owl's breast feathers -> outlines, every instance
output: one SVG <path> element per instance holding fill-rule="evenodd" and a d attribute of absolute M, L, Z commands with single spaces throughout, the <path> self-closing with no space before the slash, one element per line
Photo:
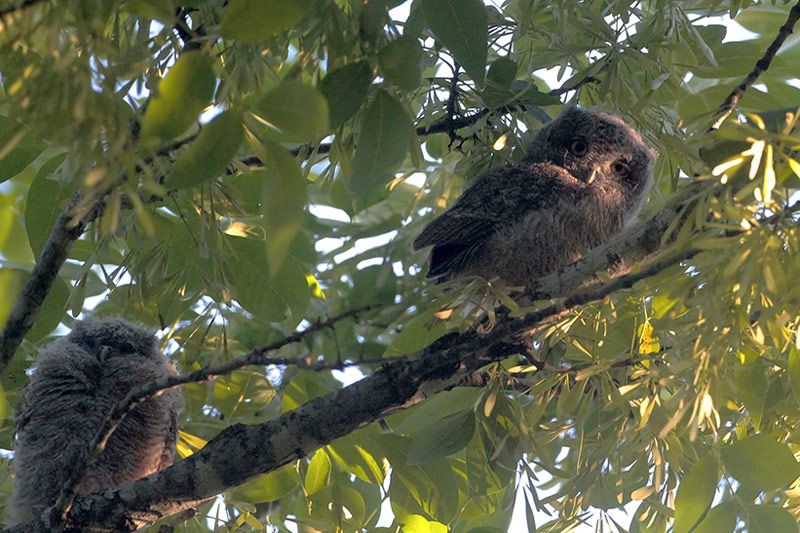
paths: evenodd
<path fill-rule="evenodd" d="M 428 224 L 414 242 L 415 249 L 433 245 L 427 277 L 444 280 L 455 274 L 478 275 L 489 279 L 498 277 L 513 285 L 525 285 L 546 273 L 577 260 L 587 249 L 597 245 L 622 226 L 625 216 L 625 206 L 629 203 L 623 191 L 588 185 L 577 179 L 562 167 L 548 163 L 536 163 L 525 165 L 510 165 L 490 170 L 478 177 L 450 209 Z"/>

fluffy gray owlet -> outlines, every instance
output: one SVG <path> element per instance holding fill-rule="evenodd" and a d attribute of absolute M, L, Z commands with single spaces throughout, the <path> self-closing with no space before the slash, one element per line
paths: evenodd
<path fill-rule="evenodd" d="M 600 244 L 622 228 L 639 210 L 649 186 L 655 154 L 636 131 L 616 116 L 572 107 L 541 129 L 534 137 L 530 151 L 519 163 L 492 169 L 478 176 L 452 207 L 428 224 L 413 243 L 414 249 L 432 246 L 428 277 L 443 280 L 459 275 L 478 275 L 488 279 L 497 277 L 512 286 L 531 286 L 537 278 L 577 260 L 589 249 Z"/>
<path fill-rule="evenodd" d="M 163 376 L 177 374 L 156 346 L 156 340 L 150 331 L 119 318 L 85 320 L 78 323 L 69 335 L 56 341 L 40 352 L 35 370 L 15 414 L 17 442 L 14 458 L 15 474 L 13 496 L 7 510 L 6 522 L 10 525 L 26 522 L 38 518 L 43 510 L 54 503 L 72 466 L 87 455 L 89 445 L 113 408 L 135 387 Z M 171 465 L 176 438 L 177 413 L 181 400 L 180 390 L 171 389 L 142 403 L 129 413 L 110 437 L 103 451 L 78 487 L 78 494 L 85 494 L 146 476 Z"/>

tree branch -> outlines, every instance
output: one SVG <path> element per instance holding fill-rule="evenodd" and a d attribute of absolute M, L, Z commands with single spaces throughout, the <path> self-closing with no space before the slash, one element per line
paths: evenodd
<path fill-rule="evenodd" d="M 764 73 L 769 67 L 772 61 L 788 36 L 792 33 L 794 25 L 800 18 L 800 1 L 791 8 L 784 25 L 783 23 L 776 36 L 763 55 L 756 63 L 754 67 L 744 80 L 737 86 L 731 92 L 717 111 L 718 116 L 709 128 L 709 131 L 717 130 L 732 112 L 748 88 L 754 84 L 760 75 Z"/>

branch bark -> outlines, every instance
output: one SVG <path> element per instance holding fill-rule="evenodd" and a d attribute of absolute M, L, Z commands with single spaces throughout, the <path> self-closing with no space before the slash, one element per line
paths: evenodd
<path fill-rule="evenodd" d="M 774 39 L 763 55 L 756 63 L 754 67 L 748 75 L 743 79 L 741 83 L 734 88 L 717 111 L 717 117 L 709 128 L 709 131 L 717 130 L 732 112 L 741 99 L 744 94 L 769 67 L 780 48 L 788 37 L 792 32 L 795 25 L 800 18 L 800 1 L 791 8 L 784 24 L 780 28 Z"/>

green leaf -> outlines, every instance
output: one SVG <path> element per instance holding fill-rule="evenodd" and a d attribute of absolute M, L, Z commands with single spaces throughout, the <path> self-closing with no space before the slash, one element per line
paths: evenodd
<path fill-rule="evenodd" d="M 788 368 L 789 378 L 794 396 L 797 402 L 800 403 L 800 350 L 794 347 L 791 348 L 789 355 Z"/>
<path fill-rule="evenodd" d="M 735 529 L 737 512 L 735 503 L 731 501 L 727 501 L 709 510 L 704 519 L 697 526 L 692 533 L 732 533 Z"/>
<path fill-rule="evenodd" d="M 307 141 L 316 140 L 324 136 L 329 130 L 329 120 L 328 103 L 321 93 L 314 87 L 295 79 L 284 79 L 280 84 L 265 94 L 256 105 L 257 112 L 270 123 L 281 130 L 286 136 L 288 141 Z"/>
<path fill-rule="evenodd" d="M 175 7 L 173 0 L 129 0 L 125 5 L 125 9 L 129 12 L 140 17 L 148 19 L 157 20 L 164 24 L 170 24 L 174 22 L 176 14 Z"/>
<path fill-rule="evenodd" d="M 783 487 L 794 481 L 800 474 L 800 466 L 787 445 L 776 441 L 770 436 L 762 434 L 747 437 L 721 449 L 723 462 L 728 471 L 739 481 L 749 488 L 760 490 L 771 490 Z"/>
<path fill-rule="evenodd" d="M 58 326 L 64 316 L 70 293 L 70 286 L 64 279 L 57 277 L 54 281 L 43 302 L 37 315 L 33 325 L 24 338 L 34 342 L 44 338 Z M 26 276 L 25 282 L 26 284 L 30 276 Z"/>
<path fill-rule="evenodd" d="M 409 448 L 407 459 L 407 463 L 411 465 L 419 465 L 431 462 L 441 458 L 449 456 L 465 447 L 471 439 L 475 428 L 474 413 L 470 409 L 437 421 L 420 432 L 412 441 Z"/>
<path fill-rule="evenodd" d="M 14 177 L 24 170 L 45 150 L 46 146 L 44 142 L 30 133 L 28 129 L 16 121 L 0 115 L 0 183 Z"/>
<path fill-rule="evenodd" d="M 227 166 L 236 153 L 244 134 L 241 113 L 234 111 L 224 111 L 203 128 L 198 136 L 180 156 L 165 182 L 166 187 L 178 189 L 196 186 L 211 178 L 218 176 Z"/>
<path fill-rule="evenodd" d="M 292 0 L 288 2 L 281 0 L 230 0 L 223 13 L 221 25 L 221 34 L 225 37 L 236 39 L 248 43 L 254 43 L 274 36 L 279 33 L 292 27 L 314 6 L 315 0 Z"/>
<path fill-rule="evenodd" d="M 313 495 L 328 486 L 331 472 L 331 461 L 327 452 L 323 449 L 318 449 L 312 457 L 305 479 L 305 492 L 307 496 Z"/>
<path fill-rule="evenodd" d="M 422 0 L 419 7 L 426 21 L 427 25 L 437 38 L 452 54 L 479 87 L 483 85 L 488 45 L 488 24 L 486 8 L 481 0 Z"/>
<path fill-rule="evenodd" d="M 700 520 L 710 507 L 713 500 L 718 481 L 720 477 L 715 457 L 709 453 L 691 467 L 681 481 L 676 494 L 674 530 L 675 533 L 689 532 Z"/>
<path fill-rule="evenodd" d="M 308 284 L 305 277 L 305 272 L 293 258 L 285 259 L 280 269 L 273 277 L 269 276 L 264 242 L 259 240 L 231 237 L 230 242 L 233 249 L 232 266 L 229 267 L 236 291 L 236 299 L 245 309 L 261 319 L 270 322 L 286 321 L 292 327 L 301 321 L 306 310 L 310 296 Z"/>
<path fill-rule="evenodd" d="M 410 354 L 426 346 L 446 333 L 447 329 L 446 323 L 442 321 L 435 321 L 432 313 L 423 313 L 415 317 L 405 324 L 402 330 L 393 340 L 384 353 L 384 357 L 389 357 Z"/>
<path fill-rule="evenodd" d="M 760 428 L 762 418 L 764 410 L 767 387 L 764 365 L 757 360 L 754 364 L 746 365 L 735 370 L 735 383 L 746 408 L 751 417 L 753 424 L 756 429 Z"/>
<path fill-rule="evenodd" d="M 333 70 L 325 76 L 320 83 L 320 90 L 327 100 L 330 113 L 331 128 L 335 129 L 339 127 L 359 110 L 367 96 L 372 77 L 372 69 L 367 61 L 358 61 Z"/>
<path fill-rule="evenodd" d="M 404 91 L 411 91 L 418 87 L 421 81 L 421 72 L 422 50 L 417 39 L 402 37 L 389 42 L 379 53 L 379 64 L 386 80 Z"/>
<path fill-rule="evenodd" d="M 328 452 L 341 468 L 368 483 L 378 484 L 382 484 L 384 480 L 385 474 L 379 463 L 380 458 L 376 459 L 372 451 L 368 450 L 364 444 L 359 442 L 351 435 L 337 440 L 327 447 Z"/>
<path fill-rule="evenodd" d="M 474 405 L 480 396 L 481 389 L 473 387 L 457 387 L 448 391 L 440 392 L 413 409 L 411 413 L 396 429 L 397 433 L 412 435 L 422 430 L 430 420 L 441 418 L 460 413 L 466 406 Z"/>
<path fill-rule="evenodd" d="M 157 94 L 150 102 L 144 115 L 141 132 L 142 143 L 149 148 L 154 148 L 166 141 L 171 140 L 191 126 L 203 109 L 209 105 L 214 92 L 216 81 L 211 64 L 211 59 L 203 53 L 193 51 L 182 54 L 158 85 Z"/>
<path fill-rule="evenodd" d="M 798 529 L 798 524 L 796 519 L 785 509 L 777 505 L 749 505 L 746 509 L 746 516 L 748 527 L 747 531 L 754 532 L 797 533 Z"/>
<path fill-rule="evenodd" d="M 402 520 L 402 527 L 401 531 L 404 533 L 446 533 L 449 531 L 446 525 L 436 521 L 429 520 L 419 514 L 406 515 Z"/>
<path fill-rule="evenodd" d="M 272 502 L 279 499 L 293 490 L 299 483 L 299 477 L 295 469 L 295 464 L 291 463 L 281 467 L 274 471 L 257 477 L 239 486 L 232 491 L 231 495 L 236 501 L 240 499 L 252 503 Z"/>
<path fill-rule="evenodd" d="M 264 184 L 262 205 L 267 236 L 266 251 L 270 275 L 279 271 L 291 244 L 301 227 L 305 215 L 306 195 L 306 181 L 293 157 L 278 144 L 267 141 L 264 146 L 267 157 L 264 173 L 267 175 Z"/>
<path fill-rule="evenodd" d="M 66 202 L 72 195 L 72 187 L 60 182 L 49 179 L 52 170 L 63 161 L 63 157 L 57 157 L 44 165 L 32 182 L 29 188 L 25 206 L 25 226 L 30 246 L 36 257 L 39 257 L 48 238 L 51 230 Z"/>
<path fill-rule="evenodd" d="M 500 57 L 493 62 L 489 68 L 487 75 L 487 84 L 491 84 L 501 88 L 509 87 L 514 80 L 518 69 L 518 64 L 514 61 L 505 57 Z"/>
<path fill-rule="evenodd" d="M 413 134 L 411 120 L 400 103 L 384 91 L 379 91 L 363 115 L 352 167 L 353 173 L 349 184 L 351 191 L 361 198 L 366 197 L 377 189 L 385 186 L 392 173 L 403 161 L 408 151 Z"/>

